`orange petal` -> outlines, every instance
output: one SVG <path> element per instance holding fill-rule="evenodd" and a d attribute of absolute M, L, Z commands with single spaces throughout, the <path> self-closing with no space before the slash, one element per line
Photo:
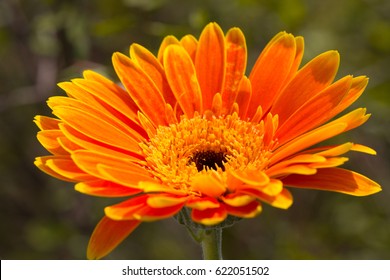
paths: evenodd
<path fill-rule="evenodd" d="M 155 181 L 151 176 L 146 174 L 142 173 L 141 174 L 137 172 L 131 171 L 129 169 L 119 168 L 115 166 L 109 166 L 102 164 L 97 164 L 97 170 L 102 177 L 107 180 L 126 186 L 136 188 L 141 188 L 137 185 L 142 181 Z"/>
<path fill-rule="evenodd" d="M 247 118 L 247 111 L 249 107 L 250 102 L 252 93 L 252 89 L 250 81 L 245 75 L 241 80 L 237 94 L 236 100 L 234 101 L 238 104 L 239 110 L 239 117 L 244 120 L 248 119 Z"/>
<path fill-rule="evenodd" d="M 223 32 L 219 26 L 215 23 L 210 23 L 205 27 L 200 36 L 195 61 L 196 73 L 202 93 L 203 107 L 204 110 L 211 109 L 212 100 L 214 95 L 218 92 L 221 92 L 225 77 L 225 67 L 226 59 L 225 40 Z"/>
<path fill-rule="evenodd" d="M 171 90 L 167 81 L 165 73 L 162 65 L 154 55 L 148 50 L 142 46 L 137 44 L 132 44 L 130 48 L 130 53 L 131 57 L 142 69 L 148 75 L 159 90 L 163 94 L 164 100 L 172 106 L 176 105 L 176 99 Z"/>
<path fill-rule="evenodd" d="M 129 196 L 140 193 L 142 191 L 139 189 L 131 188 L 114 183 L 109 181 L 101 180 L 96 180 L 98 181 L 81 182 L 75 185 L 75 190 L 85 194 L 97 196 L 102 197 L 118 197 Z"/>
<path fill-rule="evenodd" d="M 105 113 L 110 116 L 123 125 L 122 127 L 132 135 L 136 137 L 136 139 L 141 140 L 141 137 L 145 136 L 145 134 L 141 127 L 140 128 L 139 122 L 131 107 L 128 106 L 129 101 L 130 97 L 126 98 L 121 98 L 123 95 L 119 95 L 115 92 L 110 92 L 106 86 L 98 82 L 84 79 L 74 79 L 73 83 L 81 88 L 85 89 L 87 91 L 92 95 L 103 105 L 104 109 L 100 109 L 101 112 Z"/>
<path fill-rule="evenodd" d="M 304 49 L 304 38 L 300 36 L 296 36 L 298 37 L 295 37 L 296 49 L 295 57 L 289 73 L 286 78 L 285 83 L 286 84 L 295 76 L 298 69 L 301 63 L 303 57 Z"/>
<path fill-rule="evenodd" d="M 319 169 L 315 175 L 308 176 L 302 175 L 290 175 L 283 179 L 283 183 L 286 185 L 299 188 L 305 188 L 322 190 L 339 192 L 356 196 L 363 196 L 373 194 L 381 191 L 381 187 L 377 183 L 358 173 L 348 170 L 337 168 L 328 168 L 324 169 Z"/>
<path fill-rule="evenodd" d="M 76 179 L 72 179 L 59 174 L 60 173 L 56 172 L 50 168 L 47 164 L 47 161 L 51 160 L 58 156 L 45 156 L 41 157 L 37 157 L 34 162 L 34 163 L 40 170 L 49 175 L 56 178 L 64 181 L 75 182 L 78 180 Z"/>
<path fill-rule="evenodd" d="M 337 107 L 333 109 L 331 115 L 335 116 L 336 115 L 341 112 L 348 107 L 358 99 L 365 89 L 368 83 L 368 78 L 364 76 L 358 76 L 360 77 L 353 78 L 351 87 L 348 93 L 348 94 L 345 95 L 343 99 Z"/>
<path fill-rule="evenodd" d="M 68 180 L 75 181 L 82 181 L 86 180 L 87 181 L 96 179 L 96 178 L 86 173 L 79 168 L 70 157 L 62 156 L 54 156 L 52 157 L 48 156 L 46 157 L 41 157 L 41 158 L 46 166 L 47 167 L 56 173 L 64 177 L 68 178 Z"/>
<path fill-rule="evenodd" d="M 121 86 L 114 82 L 95 72 L 90 70 L 83 71 L 84 78 L 90 81 L 94 81 L 100 84 L 99 88 L 103 91 L 108 93 L 112 93 L 116 96 L 115 99 L 118 98 L 122 100 L 130 110 L 122 111 L 125 112 L 127 117 L 131 119 L 133 122 L 137 123 L 137 113 L 139 109 L 130 96 Z M 120 111 L 124 108 L 121 108 L 121 110 Z"/>
<path fill-rule="evenodd" d="M 212 197 L 218 197 L 223 194 L 226 190 L 226 188 L 225 184 L 212 176 L 208 174 L 199 174 L 195 176 L 194 176 L 191 182 L 191 187 L 193 191 L 198 192 L 201 194 L 206 195 Z"/>
<path fill-rule="evenodd" d="M 37 125 L 40 130 L 54 130 L 59 128 L 58 124 L 61 122 L 61 121 L 57 119 L 44 116 L 37 115 L 34 119 L 34 123 Z"/>
<path fill-rule="evenodd" d="M 280 145 L 296 137 L 296 136 L 306 132 L 324 123 L 334 116 L 332 113 L 334 108 L 338 105 L 351 87 L 352 76 L 346 76 L 340 80 L 325 89 L 324 90 L 307 101 L 284 122 L 279 128 L 275 136 L 278 140 Z"/>
<path fill-rule="evenodd" d="M 268 44 L 259 57 L 254 66 L 249 77 L 252 85 L 252 97 L 248 111 L 248 117 L 252 117 L 255 113 L 260 104 L 266 113 L 270 107 L 282 88 L 284 87 L 284 83 L 289 73 L 294 61 L 296 53 L 296 42 L 294 36 L 285 32 L 281 32 L 275 36 L 273 40 Z"/>
<path fill-rule="evenodd" d="M 159 125 L 166 125 L 167 123 L 165 116 L 165 101 L 162 94 L 158 88 L 148 75 L 128 57 L 120 53 L 115 53 L 112 58 L 113 63 L 116 73 L 136 104 L 147 117 L 154 123 L 156 127 Z"/>
<path fill-rule="evenodd" d="M 201 113 L 202 109 L 202 95 L 196 75 L 195 68 L 190 57 L 183 47 L 176 45 L 169 45 L 164 52 L 164 65 L 168 81 L 169 84 L 182 110 L 188 117 L 192 117 L 196 111 Z"/>
<path fill-rule="evenodd" d="M 228 214 L 225 206 L 221 204 L 219 208 L 211 208 L 203 210 L 193 209 L 191 213 L 191 216 L 194 221 L 201 224 L 208 226 L 215 225 L 225 220 L 226 219 Z"/>
<path fill-rule="evenodd" d="M 255 170 L 245 170 L 241 171 L 237 170 L 237 171 L 230 170 L 229 173 L 237 179 L 242 182 L 248 185 L 255 186 L 263 186 L 269 183 L 270 179 L 267 175 L 267 174 L 261 171 Z"/>
<path fill-rule="evenodd" d="M 88 245 L 87 254 L 87 259 L 100 259 L 107 255 L 113 250 L 126 238 L 137 228 L 140 222 L 135 220 L 125 221 L 116 221 L 112 220 L 105 216 L 100 221 L 95 228 L 93 232 Z"/>
<path fill-rule="evenodd" d="M 307 164 L 312 163 L 325 162 L 326 158 L 317 154 L 302 154 L 300 155 L 294 156 L 293 158 L 286 160 L 280 162 L 272 166 L 268 169 L 267 170 L 267 175 L 271 177 L 275 177 L 284 174 L 283 169 L 292 165 L 300 164 L 304 163 Z"/>
<path fill-rule="evenodd" d="M 83 134 L 63 122 L 61 125 L 60 123 L 60 128 L 66 138 L 77 146 L 84 148 L 84 149 L 101 153 L 115 156 L 120 158 L 123 157 L 131 157 L 137 161 L 141 161 L 140 156 L 136 154 L 126 150 L 100 142 Z"/>
<path fill-rule="evenodd" d="M 352 148 L 350 149 L 353 151 L 355 151 L 365 153 L 372 155 L 376 155 L 376 151 L 372 149 L 369 147 L 359 144 L 353 144 Z"/>
<path fill-rule="evenodd" d="M 307 101 L 327 87 L 333 80 L 337 72 L 339 64 L 339 54 L 335 51 L 328 51 L 318 56 L 312 60 L 302 68 L 279 95 L 272 106 L 271 111 L 274 114 L 279 114 L 280 122 L 282 125 L 288 118 L 292 114 Z"/>
<path fill-rule="evenodd" d="M 138 142 L 143 141 L 145 133 L 142 129 L 142 135 L 137 132 L 141 129 L 139 125 L 132 123 L 126 118 L 117 113 L 115 113 L 113 108 L 109 111 L 109 106 L 107 105 L 100 107 L 96 107 L 91 106 L 83 101 L 77 100 L 72 98 L 56 96 L 54 97 L 50 97 L 47 103 L 52 108 L 54 113 L 62 108 L 66 108 L 70 107 L 77 110 L 82 111 L 89 114 L 93 116 L 100 121 L 107 123 L 116 128 L 124 132 L 128 135 L 133 138 Z"/>
<path fill-rule="evenodd" d="M 60 118 L 66 123 L 78 131 L 100 142 L 120 148 L 131 152 L 140 153 L 140 148 L 137 141 L 129 135 L 125 133 L 116 126 L 106 121 L 101 119 L 94 115 L 89 112 L 84 111 L 76 108 L 64 106 L 58 106 L 54 108 L 53 113 Z"/>
<path fill-rule="evenodd" d="M 325 168 L 336 167 L 341 165 L 345 163 L 349 159 L 346 157 L 334 157 L 332 158 L 327 158 L 325 162 L 316 163 L 310 164 L 310 167 L 315 168 Z"/>
<path fill-rule="evenodd" d="M 189 55 L 194 63 L 195 63 L 196 52 L 198 43 L 197 39 L 194 36 L 190 35 L 186 35 L 180 40 L 180 44 L 182 45 Z"/>
<path fill-rule="evenodd" d="M 246 45 L 245 38 L 241 30 L 237 28 L 233 28 L 228 31 L 226 38 L 226 68 L 225 79 L 223 84 L 221 94 L 222 92 L 223 109 L 222 114 L 226 114 L 230 113 L 237 96 L 240 83 L 244 75 L 246 67 L 247 57 Z"/>
<path fill-rule="evenodd" d="M 279 161 L 300 151 L 306 148 L 323 141 L 341 133 L 346 129 L 348 125 L 346 123 L 337 121 L 337 122 L 327 124 L 314 130 L 302 135 L 291 141 L 285 145 L 276 150 L 272 155 L 270 159 L 270 164 L 272 165 Z"/>
<path fill-rule="evenodd" d="M 262 209 L 261 204 L 257 201 L 253 201 L 248 204 L 243 206 L 234 207 L 230 205 L 225 205 L 226 211 L 227 209 L 228 214 L 243 218 L 251 218 L 255 217 L 259 214 L 261 213 Z"/>
<path fill-rule="evenodd" d="M 55 155 L 66 155 L 70 154 L 59 144 L 58 138 L 63 137 L 63 133 L 59 130 L 57 129 L 55 130 L 43 130 L 38 132 L 37 134 L 37 138 L 38 140 L 46 150 Z"/>
<path fill-rule="evenodd" d="M 164 56 L 164 53 L 167 47 L 171 45 L 180 45 L 180 44 L 179 40 L 175 37 L 171 35 L 169 35 L 164 38 L 160 46 L 158 53 L 158 59 L 162 65 L 164 60 L 163 58 Z"/>

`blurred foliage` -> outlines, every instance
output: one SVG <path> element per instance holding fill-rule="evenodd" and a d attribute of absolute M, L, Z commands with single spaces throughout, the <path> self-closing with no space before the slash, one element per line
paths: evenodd
<path fill-rule="evenodd" d="M 1 179 L 0 198 L 1 229 L 0 234 L 0 259 L 83 259 L 90 234 L 103 213 L 102 207 L 111 204 L 110 200 L 85 196 L 75 192 L 72 185 L 49 177 L 37 170 L 32 164 L 36 156 L 47 154 L 35 139 L 37 129 L 31 121 L 36 114 L 51 115 L 44 101 L 51 95 L 63 94 L 56 86 L 57 82 L 80 76 L 83 69 L 93 69 L 115 78 L 109 59 L 114 51 L 127 52 L 130 44 L 136 42 L 156 52 L 163 37 L 169 34 L 180 36 L 190 33 L 198 36 L 202 28 L 210 21 L 217 21 L 225 31 L 232 26 L 239 26 L 246 35 L 249 54 L 249 69 L 264 46 L 273 35 L 282 30 L 305 36 L 305 62 L 327 49 L 338 49 L 341 55 L 340 76 L 348 74 L 370 76 L 370 85 L 355 106 L 367 107 L 372 116 L 369 122 L 357 130 L 337 139 L 338 144 L 347 139 L 373 147 L 379 154 L 375 157 L 352 153 L 348 166 L 378 181 L 384 189 L 377 195 L 359 198 L 316 191 L 294 190 L 295 204 L 286 212 L 265 205 L 262 215 L 254 219 L 242 221 L 224 231 L 223 250 L 226 259 L 390 259 L 389 153 L 390 143 L 390 47 L 390 1 L 384 0 L 230 0 L 188 0 L 94 0 L 1 0 L 0 5 L 0 172 Z M 200 248 L 174 219 L 151 223 L 145 223 L 130 236 L 108 259 L 197 259 L 201 257 Z"/>

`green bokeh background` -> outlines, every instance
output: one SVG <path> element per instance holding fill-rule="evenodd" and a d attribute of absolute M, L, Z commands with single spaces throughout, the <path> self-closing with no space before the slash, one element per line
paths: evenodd
<path fill-rule="evenodd" d="M 372 116 L 368 123 L 356 130 L 335 138 L 334 143 L 352 141 L 373 147 L 378 153 L 376 157 L 351 152 L 347 167 L 358 171 L 379 182 L 384 189 L 381 193 L 368 197 L 353 197 L 335 193 L 306 190 L 292 190 L 295 199 L 292 207 L 286 211 L 264 206 L 263 213 L 256 218 L 242 221 L 224 231 L 223 250 L 225 259 L 390 259 L 390 177 L 389 173 L 390 113 L 390 1 L 384 0 L 261 0 L 217 0 L 213 1 L 197 0 L 98 0 L 94 1 L 82 0 L 1 0 L 0 6 L 0 259 L 84 259 L 89 237 L 95 225 L 103 214 L 103 207 L 116 201 L 82 195 L 74 191 L 72 184 L 59 181 L 43 174 L 33 165 L 34 157 L 47 154 L 36 140 L 37 129 L 32 120 L 36 114 L 51 115 L 45 102 L 48 96 L 65 94 L 55 86 L 57 82 L 79 77 L 84 69 L 95 69 L 115 79 L 111 64 L 111 54 L 116 51 L 127 53 L 130 44 L 136 42 L 156 52 L 163 37 L 172 33 L 179 37 L 189 33 L 198 36 L 203 27 L 210 21 L 217 21 L 225 31 L 234 26 L 240 27 L 246 35 L 249 55 L 248 70 L 262 49 L 277 32 L 283 30 L 305 37 L 305 62 L 325 50 L 336 49 L 341 53 L 341 63 L 338 78 L 348 74 L 370 76 L 370 82 L 366 92 L 353 107 L 367 107 Z M 201 249 L 189 236 L 185 228 L 172 219 L 143 224 L 106 259 L 201 259 Z"/>

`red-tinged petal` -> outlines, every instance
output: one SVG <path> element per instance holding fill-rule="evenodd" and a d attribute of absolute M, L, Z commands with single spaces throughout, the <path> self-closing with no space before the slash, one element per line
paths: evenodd
<path fill-rule="evenodd" d="M 133 214 L 138 210 L 145 206 L 146 206 L 146 202 L 149 196 L 144 194 L 142 194 L 142 195 L 134 197 L 120 203 L 111 206 L 105 207 L 105 213 L 108 218 L 115 220 L 134 220 Z"/>
<path fill-rule="evenodd" d="M 376 193 L 382 190 L 379 184 L 358 173 L 348 170 L 337 168 L 326 168 L 324 169 L 319 169 L 315 175 L 308 176 L 302 175 L 290 175 L 283 179 L 284 184 L 292 187 L 314 189 L 339 192 L 356 196 L 364 196 Z"/>
<path fill-rule="evenodd" d="M 194 36 L 190 35 L 187 35 L 182 38 L 181 37 L 180 43 L 187 52 L 191 58 L 194 63 L 195 63 L 196 52 L 198 44 L 198 42 L 196 38 Z"/>
<path fill-rule="evenodd" d="M 232 193 L 221 197 L 221 200 L 227 205 L 234 207 L 241 207 L 247 205 L 252 202 L 255 198 L 249 195 L 240 193 Z"/>
<path fill-rule="evenodd" d="M 313 128 L 317 127 L 327 121 L 334 116 L 332 113 L 334 108 L 338 105 L 351 87 L 352 80 L 352 76 L 346 76 L 330 86 L 324 89 L 324 90 L 307 101 L 284 122 L 279 128 L 275 136 L 278 140 L 280 145 L 308 131 Z"/>
<path fill-rule="evenodd" d="M 156 208 L 162 208 L 174 206 L 180 204 L 182 205 L 188 198 L 187 197 L 183 197 L 175 196 L 168 194 L 155 194 L 150 196 L 147 200 L 147 204 L 151 207 Z"/>
<path fill-rule="evenodd" d="M 150 222 L 158 220 L 165 219 L 171 217 L 175 215 L 183 208 L 184 204 L 185 203 L 181 203 L 173 206 L 161 208 L 155 208 L 147 206 L 146 206 L 140 209 L 133 214 L 134 218 L 135 218 L 142 221 Z"/>
<path fill-rule="evenodd" d="M 283 209 L 287 209 L 292 205 L 293 201 L 292 195 L 291 194 L 287 189 L 283 188 L 283 189 L 278 195 L 274 196 L 270 196 L 265 194 L 258 190 L 252 189 L 246 189 L 240 190 L 244 193 L 248 193 L 246 194 L 252 195 L 264 202 L 265 202 L 271 205 L 271 206 Z"/>
<path fill-rule="evenodd" d="M 164 61 L 164 54 L 167 47 L 171 45 L 180 45 L 180 44 L 179 40 L 175 37 L 171 35 L 169 35 L 164 38 L 161 44 L 158 52 L 158 56 L 157 56 L 160 63 L 164 65 L 165 68 Z"/>
<path fill-rule="evenodd" d="M 261 105 L 264 112 L 267 112 L 283 87 L 294 61 L 296 53 L 296 43 L 293 35 L 282 32 L 275 36 L 275 37 L 266 47 L 259 57 L 249 77 L 252 84 L 252 97 L 248 111 L 248 117 L 252 117 L 255 113 L 257 109 L 257 106 Z"/>
<path fill-rule="evenodd" d="M 63 137 L 63 133 L 59 130 L 57 129 L 55 130 L 43 130 L 38 132 L 37 137 L 38 141 L 41 143 L 44 148 L 50 152 L 55 155 L 67 155 L 70 153 L 64 149 L 60 144 L 58 140 L 58 138 Z"/>
<path fill-rule="evenodd" d="M 223 84 L 221 94 L 222 92 L 223 109 L 222 114 L 227 114 L 231 112 L 231 109 L 236 99 L 238 93 L 240 82 L 244 75 L 246 67 L 247 57 L 246 45 L 245 38 L 241 30 L 237 28 L 233 28 L 228 31 L 226 38 L 226 68 L 225 79 Z"/>
<path fill-rule="evenodd" d="M 92 260 L 93 259 L 100 259 L 107 255 L 113 250 L 126 238 L 137 228 L 141 221 L 132 220 L 128 221 L 115 221 L 105 216 L 100 221 L 95 228 L 90 239 L 87 251 L 87 258 Z"/>
<path fill-rule="evenodd" d="M 245 75 L 241 80 L 237 94 L 236 100 L 234 101 L 238 104 L 239 110 L 239 117 L 244 120 L 248 119 L 247 118 L 247 112 L 251 98 L 252 93 L 252 89 L 250 81 Z"/>
<path fill-rule="evenodd" d="M 318 56 L 312 60 L 297 72 L 296 76 L 292 79 L 282 92 L 278 96 L 273 105 L 270 111 L 274 114 L 279 114 L 280 122 L 282 125 L 288 118 L 292 114 L 297 110 L 308 100 L 319 93 L 330 84 L 331 84 L 337 72 L 339 64 L 339 54 L 335 51 L 328 51 Z"/>
<path fill-rule="evenodd" d="M 253 218 L 260 214 L 262 210 L 261 204 L 257 201 L 253 201 L 248 204 L 243 206 L 235 207 L 229 205 L 225 205 L 226 210 L 228 214 L 243 218 Z"/>
<path fill-rule="evenodd" d="M 210 197 L 192 197 L 187 200 L 186 205 L 187 207 L 200 210 L 203 210 L 211 208 L 216 208 L 220 207 L 220 204 L 216 198 Z"/>
<path fill-rule="evenodd" d="M 198 174 L 192 178 L 191 185 L 192 192 L 193 191 L 205 195 L 212 197 L 218 197 L 223 194 L 226 190 L 226 187 L 224 183 L 215 178 L 209 174 Z"/>
<path fill-rule="evenodd" d="M 221 204 L 218 208 L 211 208 L 203 210 L 193 209 L 191 213 L 191 218 L 196 222 L 204 225 L 209 226 L 215 225 L 225 220 L 226 219 L 228 214 L 225 205 Z"/>
<path fill-rule="evenodd" d="M 160 208 L 155 208 L 148 205 L 147 201 L 151 196 L 147 195 L 143 195 L 138 197 L 130 199 L 121 203 L 111 206 L 105 208 L 105 214 L 110 218 L 117 220 L 131 220 L 135 219 L 143 221 L 152 221 L 167 218 L 172 216 L 176 214 L 183 207 L 184 203 L 177 204 L 173 206 Z"/>
<path fill-rule="evenodd" d="M 114 67 L 117 74 L 134 101 L 143 113 L 154 123 L 156 127 L 159 125 L 166 125 L 167 123 L 165 116 L 165 105 L 166 103 L 161 92 L 160 91 L 148 75 L 128 57 L 119 53 L 115 53 L 112 58 Z"/>
<path fill-rule="evenodd" d="M 139 193 L 142 191 L 139 189 L 131 188 L 108 181 L 102 180 L 95 180 L 97 181 L 81 182 L 75 185 L 75 190 L 85 194 L 102 197 L 121 197 L 134 195 Z"/>
<path fill-rule="evenodd" d="M 164 65 L 168 81 L 179 105 L 186 115 L 191 118 L 195 112 L 202 112 L 202 95 L 196 75 L 195 68 L 190 57 L 183 47 L 176 45 L 172 45 L 167 47 L 164 53 Z"/>
<path fill-rule="evenodd" d="M 223 32 L 219 26 L 215 23 L 210 23 L 205 27 L 200 36 L 195 61 L 196 73 L 202 93 L 203 107 L 204 110 L 211 109 L 212 100 L 214 95 L 218 92 L 221 92 L 225 77 L 226 54 L 225 45 L 225 40 Z"/>
<path fill-rule="evenodd" d="M 99 118 L 95 115 L 79 109 L 70 107 L 60 106 L 54 109 L 53 113 L 74 129 L 97 141 L 135 153 L 140 153 L 141 151 L 138 144 L 139 142 L 118 127 L 106 121 Z"/>
<path fill-rule="evenodd" d="M 294 154 L 306 148 L 323 141 L 341 133 L 345 131 L 346 127 L 348 126 L 345 122 L 337 122 L 328 124 L 318 128 L 299 137 L 298 137 L 285 145 L 277 149 L 273 154 L 270 159 L 270 164 L 274 164 L 285 158 Z"/>
<path fill-rule="evenodd" d="M 162 65 L 154 55 L 148 50 L 142 46 L 137 44 L 132 44 L 130 48 L 130 56 L 139 66 L 148 75 L 159 90 L 163 95 L 165 102 L 170 104 L 173 107 L 176 103 L 176 99 L 172 92 L 170 88 Z"/>
<path fill-rule="evenodd" d="M 59 128 L 58 124 L 61 122 L 60 120 L 44 116 L 42 116 L 36 115 L 34 119 L 34 123 L 37 125 L 40 130 L 55 130 Z"/>

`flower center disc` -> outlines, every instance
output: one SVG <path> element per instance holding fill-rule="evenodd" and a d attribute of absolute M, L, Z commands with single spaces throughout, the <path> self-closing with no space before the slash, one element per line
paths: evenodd
<path fill-rule="evenodd" d="M 188 189 L 188 188 L 193 177 L 200 173 L 216 172 L 222 174 L 229 169 L 238 170 L 248 168 L 253 168 L 259 170 L 266 168 L 270 152 L 263 142 L 265 130 L 263 121 L 256 123 L 240 120 L 237 113 L 228 116 L 207 118 L 196 115 L 190 119 L 183 117 L 179 123 L 158 127 L 155 135 L 147 142 L 140 144 L 152 173 L 163 182 L 175 188 Z"/>

